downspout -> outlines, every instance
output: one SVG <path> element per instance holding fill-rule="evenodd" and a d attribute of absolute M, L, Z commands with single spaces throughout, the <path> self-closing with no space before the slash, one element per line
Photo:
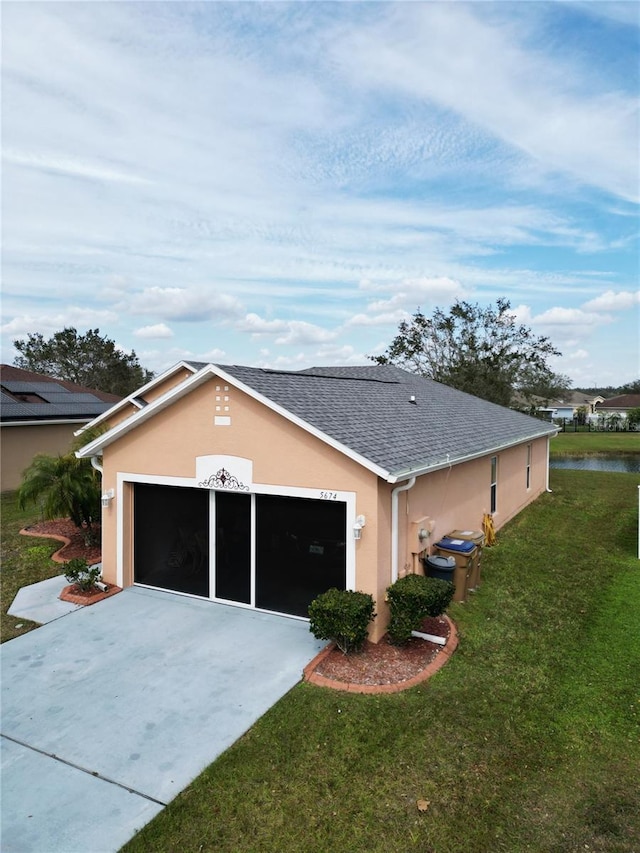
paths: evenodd
<path fill-rule="evenodd" d="M 552 493 L 552 490 L 550 488 L 550 444 L 551 436 L 547 437 L 546 454 L 547 458 L 546 463 L 546 493 Z"/>
<path fill-rule="evenodd" d="M 393 489 L 392 494 L 391 546 L 391 583 L 395 582 L 398 578 L 398 551 L 399 543 L 398 520 L 398 496 L 400 492 L 407 491 L 415 485 L 416 477 L 414 476 L 404 484 Z"/>
<path fill-rule="evenodd" d="M 100 473 L 101 477 L 103 476 L 103 467 L 100 465 L 98 456 L 92 456 L 90 460 L 91 464 L 94 469 Z M 102 564 L 100 564 L 101 568 L 100 576 L 100 580 L 96 582 L 95 586 L 96 586 L 103 592 L 107 591 L 107 586 L 102 579 Z"/>

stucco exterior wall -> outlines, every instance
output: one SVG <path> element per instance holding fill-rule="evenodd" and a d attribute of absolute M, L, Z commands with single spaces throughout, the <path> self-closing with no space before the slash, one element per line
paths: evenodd
<path fill-rule="evenodd" d="M 105 448 L 103 490 L 115 489 L 116 499 L 103 513 L 103 570 L 106 581 L 132 584 L 133 489 L 128 480 L 177 478 L 182 484 L 196 485 L 196 458 L 215 455 L 251 459 L 253 489 L 265 488 L 285 495 L 288 488 L 309 490 L 315 498 L 328 491 L 355 494 L 351 515 L 347 515 L 347 537 L 352 536 L 352 524 L 358 514 L 367 518 L 361 539 L 355 542 L 355 588 L 373 594 L 378 617 L 370 631 L 370 639 L 378 642 L 385 630 L 389 616 L 384 593 L 391 581 L 392 551 L 392 493 L 394 486 L 245 393 L 213 377 Z M 490 511 L 491 457 L 487 456 L 419 477 L 412 489 L 398 495 L 398 575 L 422 569 L 416 555 L 455 528 L 481 530 L 483 516 Z M 497 505 L 494 520 L 497 530 L 545 489 L 547 481 L 547 438 L 531 442 L 530 479 L 527 489 L 528 443 L 498 453 Z M 421 543 L 416 534 L 421 525 L 432 531 L 426 543 Z"/>
<path fill-rule="evenodd" d="M 422 569 L 416 555 L 425 550 L 430 554 L 434 544 L 454 529 L 482 530 L 483 516 L 491 511 L 491 455 L 419 477 L 411 490 L 400 494 L 399 516 L 406 522 L 399 525 L 400 545 L 399 575 Z M 493 515 L 494 527 L 498 530 L 547 488 L 547 437 L 535 441 L 514 446 L 497 454 L 498 466 L 496 510 Z M 431 530 L 428 540 L 422 544 L 416 535 L 419 525 Z M 527 483 L 528 446 L 531 451 L 528 488 Z"/>
<path fill-rule="evenodd" d="M 74 432 L 87 421 L 76 421 L 71 423 L 59 424 L 25 425 L 2 425 L 0 432 L 0 474 L 2 491 L 17 489 L 22 481 L 22 473 L 31 463 L 35 455 L 39 453 L 55 456 L 69 452 L 71 443 L 74 439 Z"/>
<path fill-rule="evenodd" d="M 105 449 L 103 460 L 103 490 L 118 489 L 118 473 L 160 477 L 193 478 L 196 474 L 196 457 L 217 454 L 248 458 L 253 462 L 253 482 L 267 486 L 297 487 L 325 492 L 356 492 L 355 515 L 364 515 L 367 521 L 361 539 L 355 542 L 357 574 L 356 588 L 373 594 L 377 604 L 388 583 L 379 574 L 386 566 L 378 561 L 379 539 L 388 540 L 386 515 L 382 525 L 378 525 L 379 499 L 376 475 L 242 392 L 222 387 L 213 379 L 190 393 Z M 117 500 L 103 514 L 103 575 L 108 582 L 116 582 L 118 550 L 118 517 L 121 525 L 125 586 L 132 582 L 131 559 L 131 488 L 125 488 Z M 228 406 L 222 416 L 232 419 L 229 426 L 215 426 L 216 406 Z M 347 536 L 352 535 L 352 519 L 347 518 Z"/>
<path fill-rule="evenodd" d="M 182 368 L 174 374 L 166 377 L 164 381 L 160 382 L 147 390 L 143 395 L 143 399 L 149 404 L 183 382 L 193 374 L 186 368 Z"/>

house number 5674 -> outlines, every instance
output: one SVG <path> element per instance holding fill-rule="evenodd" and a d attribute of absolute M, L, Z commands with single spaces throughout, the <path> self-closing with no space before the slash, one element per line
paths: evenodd
<path fill-rule="evenodd" d="M 337 500 L 338 496 L 337 492 L 321 491 L 320 494 L 320 498 L 324 500 Z"/>

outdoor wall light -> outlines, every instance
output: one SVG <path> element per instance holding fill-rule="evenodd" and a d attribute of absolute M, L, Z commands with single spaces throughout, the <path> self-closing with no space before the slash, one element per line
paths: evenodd
<path fill-rule="evenodd" d="M 421 528 L 419 531 L 418 535 L 419 541 L 423 542 L 430 536 L 429 531 L 425 528 Z"/>
<path fill-rule="evenodd" d="M 353 527 L 354 539 L 360 540 L 362 535 L 362 530 L 366 523 L 365 515 L 358 515 Z"/>
<path fill-rule="evenodd" d="M 115 498 L 115 493 L 113 489 L 111 489 L 101 495 L 101 503 L 103 508 L 109 508 L 111 501 Z"/>

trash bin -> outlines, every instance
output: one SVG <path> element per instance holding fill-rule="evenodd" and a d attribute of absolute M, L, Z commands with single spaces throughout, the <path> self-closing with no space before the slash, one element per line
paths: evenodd
<path fill-rule="evenodd" d="M 455 562 L 454 582 L 455 586 L 454 601 L 463 602 L 467 601 L 468 581 L 477 552 L 474 542 L 455 538 L 445 537 L 435 545 L 435 554 L 447 556 L 452 556 Z"/>
<path fill-rule="evenodd" d="M 465 530 L 454 530 L 448 534 L 447 538 L 454 539 L 458 539 L 471 541 L 476 545 L 477 551 L 468 581 L 468 591 L 475 591 L 480 587 L 481 577 L 481 561 L 483 549 L 485 542 L 485 536 L 483 531 Z"/>
<path fill-rule="evenodd" d="M 454 581 L 454 574 L 456 566 L 455 558 L 437 555 L 427 556 L 423 562 L 425 573 L 428 577 L 438 578 L 453 583 Z"/>

